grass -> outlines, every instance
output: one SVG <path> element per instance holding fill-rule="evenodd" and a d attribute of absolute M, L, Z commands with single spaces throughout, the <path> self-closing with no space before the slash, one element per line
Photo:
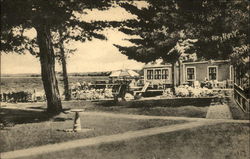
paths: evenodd
<path fill-rule="evenodd" d="M 88 111 L 99 111 L 106 112 L 119 113 L 130 114 L 145 115 L 164 116 L 175 116 L 188 117 L 205 118 L 207 113 L 208 108 L 209 106 L 198 107 L 193 105 L 185 106 L 172 107 L 157 105 L 157 104 L 152 106 L 144 105 L 142 100 L 141 102 L 141 106 L 139 107 L 132 107 L 131 105 L 123 106 L 118 106 L 114 103 L 110 102 L 100 102 L 88 104 L 84 104 L 87 106 L 86 109 Z M 106 104 L 109 103 L 111 104 Z"/>
<path fill-rule="evenodd" d="M 54 158 L 57 159 L 77 158 L 116 159 L 118 158 L 141 159 L 194 158 L 211 159 L 209 158 L 218 159 L 222 158 L 231 159 L 242 159 L 250 157 L 249 134 L 250 129 L 248 124 L 235 124 L 223 123 L 221 124 L 206 126 L 169 133 L 116 142 L 109 143 L 88 147 L 72 149 L 65 151 L 52 153 L 29 157 L 29 158 L 40 159 Z M 22 149 L 42 145 L 62 142 L 77 139 L 93 137 L 103 135 L 108 135 L 161 126 L 183 123 L 185 121 L 173 121 L 153 119 L 151 120 L 140 120 L 120 118 L 113 118 L 101 116 L 85 115 L 81 117 L 82 128 L 90 128 L 94 130 L 83 133 L 66 133 L 60 130 L 72 128 L 73 118 L 74 114 L 62 114 L 53 117 L 43 112 L 35 110 L 40 109 L 44 110 L 46 107 L 45 103 L 34 103 L 24 104 L 14 104 L 21 109 L 7 109 L 7 107 L 0 109 L 0 118 L 13 123 L 14 127 L 5 127 L 4 130 L 0 130 L 0 152 Z M 133 114 L 156 115 L 187 116 L 192 117 L 204 117 L 208 107 L 183 106 L 185 107 L 152 107 L 132 108 L 121 106 L 104 106 L 97 102 L 79 101 L 70 101 L 68 102 L 63 102 L 63 107 L 67 109 L 70 108 L 84 108 L 88 111 L 98 111 Z M 26 107 L 35 109 L 34 111 L 22 109 Z"/>
<path fill-rule="evenodd" d="M 26 110 L 18 109 L 13 109 L 1 108 L 0 111 L 0 124 L 4 125 L 2 126 L 7 126 L 7 127 L 16 125 L 17 124 L 31 123 L 35 123 L 43 121 L 46 121 L 53 117 L 53 116 L 45 112 L 37 111 Z M 1 126 L 0 129 L 1 131 Z"/>
<path fill-rule="evenodd" d="M 247 159 L 250 157 L 249 128 L 249 124 L 235 124 L 223 123 L 221 124 L 213 125 L 192 129 L 170 133 L 161 134 L 157 135 L 134 139 L 119 142 L 107 143 L 95 146 L 72 149 L 65 151 L 52 153 L 28 157 L 31 159 L 45 159 L 49 158 L 58 159 L 69 159 L 67 158 L 76 159 L 80 158 L 87 159 L 91 158 L 100 159 L 169 159 L 218 159 Z"/>
<path fill-rule="evenodd" d="M 108 135 L 143 129 L 161 126 L 176 124 L 180 123 L 184 123 L 184 121 L 173 121 L 153 119 L 147 120 L 140 120 L 120 118 L 112 118 L 108 117 L 87 115 L 81 116 L 81 122 L 82 128 L 88 128 L 92 129 L 92 131 L 81 133 L 67 133 L 59 130 L 67 129 L 72 128 L 73 122 L 72 117 L 75 115 L 71 114 L 61 114 L 58 116 L 51 118 L 50 121 L 42 122 L 38 123 L 20 124 L 13 127 L 8 127 L 0 131 L 0 144 L 1 142 L 0 152 L 2 152 L 20 149 L 49 144 L 67 141 L 76 139 L 93 137 L 103 135 Z"/>
<path fill-rule="evenodd" d="M 93 102 L 81 100 L 77 100 L 75 101 L 64 101 L 63 104 L 63 108 L 65 109 L 80 108 L 85 108 L 86 111 L 93 111 L 106 112 L 117 113 L 134 114 L 145 115 L 166 116 L 177 116 L 188 117 L 205 118 L 208 108 L 208 106 L 204 107 L 198 107 L 190 105 L 190 106 L 171 107 L 167 107 L 155 106 L 153 107 L 143 106 L 139 108 L 138 107 L 134 108 L 132 108 L 128 106 L 117 106 L 114 104 L 110 104 L 114 106 L 103 105 L 102 102 Z M 44 109 L 45 111 L 46 107 L 46 103 L 31 103 L 29 104 L 16 104 L 16 106 L 21 108 L 23 106 L 30 108 Z"/>
<path fill-rule="evenodd" d="M 177 116 L 188 117 L 205 118 L 207 113 L 208 107 L 210 106 L 199 107 L 190 105 L 190 106 L 170 107 L 163 107 L 159 106 L 149 107 L 148 106 L 136 107 L 135 108 L 128 106 L 118 106 L 114 104 L 116 103 L 108 102 L 111 104 L 106 104 L 107 102 L 96 102 L 92 102 L 88 101 L 78 100 L 79 101 L 75 101 L 63 102 L 63 108 L 67 109 L 72 108 L 85 108 L 86 111 L 95 111 L 104 112 L 119 113 L 130 114 L 145 115 L 166 116 Z"/>
<path fill-rule="evenodd" d="M 133 108 L 117 106 L 107 107 L 97 106 L 87 108 L 88 111 L 97 111 L 117 113 L 133 114 L 142 115 L 146 115 L 165 116 L 177 116 L 188 117 L 205 118 L 207 113 L 208 107 L 199 107 L 191 106 L 173 107 L 149 107 Z"/>

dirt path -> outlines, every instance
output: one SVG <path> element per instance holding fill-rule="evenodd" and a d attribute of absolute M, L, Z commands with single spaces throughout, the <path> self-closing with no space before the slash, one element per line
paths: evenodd
<path fill-rule="evenodd" d="M 101 136 L 90 138 L 85 139 L 81 139 L 65 142 L 56 144 L 52 144 L 41 146 L 26 149 L 7 152 L 2 153 L 1 156 L 2 159 L 9 159 L 14 158 L 25 157 L 47 153 L 55 152 L 58 151 L 62 151 L 79 147 L 83 147 L 97 145 L 99 144 L 113 142 L 127 140 L 135 138 L 143 137 L 148 136 L 177 131 L 199 127 L 205 125 L 215 124 L 219 122 L 205 122 L 207 121 L 202 122 L 198 121 L 200 122 L 190 122 L 182 124 L 178 124 L 169 126 L 158 127 L 135 131 L 130 131 L 123 133 L 113 135 L 105 136 Z"/>
<path fill-rule="evenodd" d="M 224 104 L 225 105 L 218 105 L 210 106 L 208 109 L 208 111 L 206 117 L 208 119 L 232 119 L 232 115 L 230 111 L 228 106 Z"/>

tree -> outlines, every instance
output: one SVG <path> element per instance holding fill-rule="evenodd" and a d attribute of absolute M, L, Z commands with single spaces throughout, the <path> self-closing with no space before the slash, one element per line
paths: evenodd
<path fill-rule="evenodd" d="M 64 45 L 72 41 L 79 41 L 84 42 L 87 40 L 92 40 L 92 38 L 95 38 L 103 40 L 107 38 L 102 34 L 96 32 L 102 30 L 106 27 L 111 25 L 110 24 L 114 25 L 117 23 L 113 22 L 107 22 L 97 21 L 89 23 L 90 22 L 81 21 L 81 27 L 78 27 L 74 29 L 75 30 L 70 29 L 70 25 L 63 25 L 59 26 L 60 30 L 59 28 L 57 32 L 54 32 L 53 41 L 53 46 L 55 47 L 56 55 L 57 58 L 62 67 L 62 72 L 64 88 L 64 92 L 65 100 L 70 100 L 71 98 L 71 94 L 69 89 L 69 85 L 67 71 L 67 58 L 68 56 L 76 51 L 76 49 L 69 49 Z M 80 25 L 79 22 L 78 25 Z"/>
<path fill-rule="evenodd" d="M 215 1 L 207 1 L 203 0 L 200 6 L 203 11 L 196 13 L 196 16 L 193 16 L 193 21 L 196 26 L 195 30 L 196 36 L 200 38 L 196 45 L 198 56 L 207 59 L 228 59 L 231 55 L 235 47 L 240 47 L 249 44 L 249 2 L 245 0 L 235 1 L 221 1 L 223 0 Z"/>
<path fill-rule="evenodd" d="M 201 6 L 202 12 L 193 17 L 193 21 L 200 23 L 195 23 L 197 27 L 196 28 L 196 36 L 199 37 L 199 41 L 196 43 L 196 47 L 198 56 L 207 59 L 230 59 L 231 63 L 237 68 L 242 76 L 246 76 L 249 80 L 249 52 L 250 46 L 249 42 L 250 32 L 249 30 L 250 26 L 249 20 L 250 2 L 246 0 L 232 1 L 221 1 L 223 0 L 215 1 L 207 1 L 203 0 Z M 241 78 L 240 76 L 237 77 Z"/>
<path fill-rule="evenodd" d="M 183 61 L 195 61 L 197 60 L 197 56 L 195 52 L 194 45 L 198 40 L 196 39 L 188 39 L 184 40 L 179 40 L 174 48 L 171 49 L 169 53 L 174 52 L 174 54 L 178 55 L 177 60 L 179 71 L 179 78 L 178 76 L 179 82 L 177 83 L 181 84 L 181 65 Z M 174 69 L 173 67 L 172 69 Z"/>
<path fill-rule="evenodd" d="M 127 21 L 120 30 L 129 35 L 139 35 L 139 38 L 127 39 L 134 44 L 134 46 L 126 47 L 116 45 L 122 53 L 128 56 L 128 58 L 144 62 L 149 62 L 154 60 L 160 58 L 167 62 L 172 63 L 173 69 L 175 63 L 179 59 L 181 54 L 178 50 L 174 49 L 178 42 L 189 39 L 198 39 L 198 40 L 191 49 L 185 51 L 191 53 L 195 51 L 199 59 L 228 59 L 233 52 L 234 48 L 246 46 L 249 46 L 249 21 L 249 2 L 245 0 L 237 1 L 226 1 L 220 0 L 216 1 L 200 0 L 188 0 L 178 1 L 172 0 L 168 1 L 160 0 L 147 0 L 149 6 L 141 9 L 132 3 L 121 3 L 120 5 L 133 14 L 137 16 L 137 19 Z"/>
<path fill-rule="evenodd" d="M 111 1 L 97 0 L 71 0 L 67 1 L 55 0 L 52 1 L 48 0 L 1 0 L 1 47 L 1 52 L 10 52 L 25 53 L 26 50 L 32 51 L 35 44 L 39 47 L 39 53 L 38 55 L 40 59 L 42 80 L 47 100 L 47 111 L 51 113 L 59 113 L 62 109 L 61 101 L 58 86 L 57 80 L 55 74 L 55 55 L 53 47 L 52 38 L 52 31 L 59 30 L 61 25 L 65 25 L 66 24 L 70 26 L 73 31 L 76 27 L 81 27 L 82 24 L 80 20 L 76 18 L 75 13 L 84 14 L 83 9 L 91 9 L 95 8 L 100 9 L 105 9 L 111 6 Z M 30 29 L 35 28 L 37 34 L 35 40 L 31 40 L 23 34 L 25 30 Z"/>
<path fill-rule="evenodd" d="M 135 45 L 127 47 L 115 45 L 123 54 L 127 55 L 129 59 L 134 59 L 138 61 L 145 62 L 149 62 L 154 61 L 161 58 L 164 61 L 172 64 L 172 89 L 174 93 L 175 81 L 174 69 L 176 63 L 180 57 L 181 53 L 176 46 L 183 41 L 187 42 L 190 37 L 192 40 L 192 32 L 187 32 L 187 27 L 183 27 L 184 15 L 180 16 L 179 10 L 175 1 L 146 1 L 149 3 L 148 7 L 141 9 L 134 5 L 129 3 L 121 3 L 120 5 L 128 11 L 133 14 L 137 15 L 137 19 L 126 21 L 124 25 L 120 30 L 125 33 L 131 35 L 139 35 L 139 38 L 127 39 Z M 185 53 L 192 49 L 189 47 L 185 47 Z"/>

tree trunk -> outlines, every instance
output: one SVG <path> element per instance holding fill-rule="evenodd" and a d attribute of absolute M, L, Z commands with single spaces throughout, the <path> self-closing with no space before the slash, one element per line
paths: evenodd
<path fill-rule="evenodd" d="M 55 69 L 55 60 L 54 51 L 52 46 L 50 30 L 47 25 L 41 25 L 37 27 L 36 26 L 37 34 L 37 38 L 40 51 L 40 52 L 41 74 L 46 97 L 47 101 L 47 111 L 50 113 L 56 114 L 62 111 L 62 107 L 61 102 L 56 76 Z"/>
<path fill-rule="evenodd" d="M 60 44 L 60 52 L 61 60 L 62 68 L 63 76 L 64 90 L 65 100 L 70 100 L 71 98 L 71 94 L 69 89 L 69 85 L 67 71 L 65 52 L 63 46 L 62 41 Z"/>
<path fill-rule="evenodd" d="M 172 90 L 174 96 L 175 94 L 175 63 L 170 64 L 172 65 Z"/>

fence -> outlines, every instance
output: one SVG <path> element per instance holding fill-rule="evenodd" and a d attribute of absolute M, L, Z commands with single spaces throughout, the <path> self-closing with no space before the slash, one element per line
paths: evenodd
<path fill-rule="evenodd" d="M 44 101 L 46 100 L 45 95 L 40 93 L 41 94 L 27 92 L 23 91 L 18 91 L 20 92 L 12 92 L 4 93 L 0 94 L 0 101 L 3 102 L 9 102 L 13 103 L 22 102 L 29 102 Z"/>

